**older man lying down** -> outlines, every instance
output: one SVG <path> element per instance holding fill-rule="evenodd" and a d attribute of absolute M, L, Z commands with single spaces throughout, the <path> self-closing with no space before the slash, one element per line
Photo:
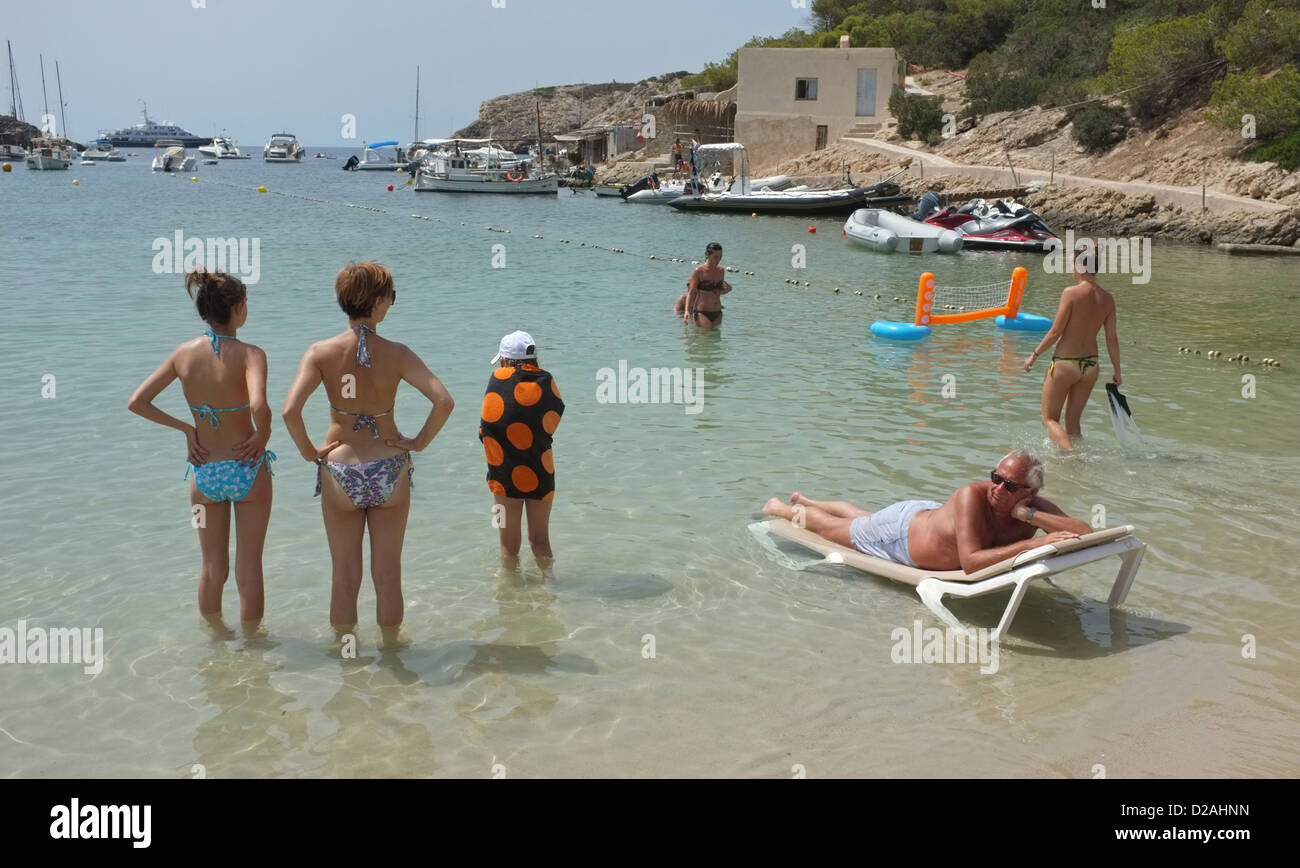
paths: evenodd
<path fill-rule="evenodd" d="M 1093 530 L 1087 523 L 1067 516 L 1059 507 L 1037 494 L 1044 481 L 1043 462 L 1027 451 L 1016 450 L 1003 457 L 987 481 L 972 482 L 961 487 L 944 503 L 920 500 L 901 501 L 874 513 L 844 501 L 818 502 L 795 491 L 787 504 L 773 496 L 762 509 L 764 513 L 788 519 L 838 544 L 852 547 L 868 555 L 891 560 L 904 565 L 933 570 L 963 570 L 969 574 L 1040 545 L 1076 538 Z M 1047 536 L 1033 539 L 1039 529 Z"/>

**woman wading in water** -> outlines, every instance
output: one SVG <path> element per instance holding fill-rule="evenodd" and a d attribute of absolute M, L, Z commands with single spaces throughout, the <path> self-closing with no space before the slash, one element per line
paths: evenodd
<path fill-rule="evenodd" d="M 725 271 L 720 265 L 723 250 L 720 244 L 713 242 L 706 246 L 706 261 L 695 268 L 687 282 L 687 292 L 678 298 L 673 311 L 682 316 L 685 324 L 693 323 L 702 328 L 712 328 L 721 326 L 723 311 L 721 296 L 732 291 L 731 285 L 724 280 Z"/>
<path fill-rule="evenodd" d="M 333 566 L 330 622 L 340 634 L 353 631 L 358 620 L 357 603 L 362 580 L 363 536 L 369 530 L 371 574 L 376 593 L 376 614 L 386 645 L 395 640 L 403 615 L 401 556 L 413 482 L 412 453 L 426 448 L 443 427 L 455 404 L 444 386 L 411 349 L 376 334 L 396 298 L 392 274 L 379 263 L 348 264 L 337 276 L 335 291 L 338 304 L 349 320 L 344 332 L 309 346 L 284 404 L 283 419 L 303 459 L 317 464 L 316 494 L 321 496 L 323 517 Z M 393 415 L 396 392 L 403 380 L 418 390 L 433 404 L 425 423 L 414 439 L 402 436 Z M 301 412 L 308 398 L 319 386 L 325 389 L 330 412 L 324 446 L 317 446 L 307 431 Z"/>
<path fill-rule="evenodd" d="M 1098 333 L 1104 326 L 1108 353 L 1114 372 L 1111 382 L 1121 385 L 1120 360 L 1115 303 L 1112 295 L 1095 282 L 1095 248 L 1081 247 L 1074 250 L 1073 273 L 1078 282 L 1064 290 L 1051 328 L 1023 365 L 1026 373 L 1043 352 L 1056 345 L 1042 389 L 1042 422 L 1052 440 L 1064 450 L 1073 450 L 1072 438 L 1081 435 L 1081 416 L 1099 375 Z M 1065 413 L 1065 426 L 1060 423 L 1062 408 Z"/>

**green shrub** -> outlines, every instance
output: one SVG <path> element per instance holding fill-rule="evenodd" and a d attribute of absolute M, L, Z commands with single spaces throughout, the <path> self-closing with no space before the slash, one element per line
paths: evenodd
<path fill-rule="evenodd" d="M 1262 141 L 1287 134 L 1300 127 L 1300 71 L 1289 65 L 1283 67 L 1270 77 L 1262 77 L 1250 72 L 1229 74 L 1214 86 L 1206 117 L 1212 122 L 1231 131 L 1243 128 L 1242 115 L 1249 114 L 1255 117 L 1255 134 Z"/>
<path fill-rule="evenodd" d="M 1041 87 L 1036 79 L 1028 75 L 1011 76 L 996 56 L 983 51 L 972 60 L 966 72 L 966 96 L 968 101 L 967 116 L 981 116 L 993 112 L 1013 110 L 1033 105 L 1037 100 Z"/>
<path fill-rule="evenodd" d="M 1122 108 L 1092 101 L 1074 112 L 1072 120 L 1072 135 L 1075 141 L 1091 152 L 1096 153 L 1107 151 L 1124 138 L 1126 130 L 1126 111 Z"/>
<path fill-rule="evenodd" d="M 535 96 L 544 99 L 551 99 L 555 96 L 556 88 L 553 86 L 536 88 L 534 91 Z"/>
<path fill-rule="evenodd" d="M 890 112 L 898 122 L 898 132 L 905 138 L 928 139 L 932 133 L 938 135 L 942 127 L 942 97 L 926 97 L 907 93 L 897 88 L 891 95 L 888 103 Z"/>
<path fill-rule="evenodd" d="M 1205 64 L 1214 58 L 1210 24 L 1206 14 L 1184 18 L 1164 20 L 1116 31 L 1107 60 L 1107 71 L 1097 82 L 1097 89 L 1111 92 L 1124 91 L 1124 98 L 1139 120 L 1151 120 L 1162 116 L 1170 105 L 1170 95 L 1179 98 L 1190 84 L 1207 76 L 1208 68 Z"/>
<path fill-rule="evenodd" d="M 1224 38 L 1217 43 L 1216 47 L 1234 67 L 1241 69 L 1264 67 L 1271 68 L 1287 63 L 1300 62 L 1300 9 L 1278 8 L 1284 5 L 1276 0 L 1253 0 L 1242 9 L 1239 19 L 1231 24 Z"/>
<path fill-rule="evenodd" d="M 1247 154 L 1248 159 L 1258 162 L 1273 162 L 1283 169 L 1289 171 L 1300 169 L 1300 130 L 1296 130 L 1290 134 L 1273 142 L 1257 147 Z"/>

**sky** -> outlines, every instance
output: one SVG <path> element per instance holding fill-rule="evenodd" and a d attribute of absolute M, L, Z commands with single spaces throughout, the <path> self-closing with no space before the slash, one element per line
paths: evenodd
<path fill-rule="evenodd" d="M 26 121 L 39 126 L 43 108 L 39 55 L 43 54 L 50 112 L 58 117 L 54 60 L 59 60 L 69 137 L 85 143 L 99 132 L 141 122 L 141 99 L 153 120 L 174 122 L 202 137 L 224 130 L 246 146 L 261 145 L 272 133 L 287 129 L 309 146 L 351 146 L 362 140 L 410 140 L 414 132 L 416 65 L 420 66 L 420 137 L 444 136 L 476 120 L 480 103 L 495 96 L 548 85 L 636 81 L 670 71 L 699 71 L 706 62 L 719 61 L 753 36 L 779 35 L 794 25 L 807 29 L 809 13 L 804 0 L 383 0 L 62 0 L 0 0 L 0 36 L 11 42 Z M 355 139 L 344 139 L 344 115 L 356 116 Z M 4 114 L 9 111 L 9 78 L 4 75 Z"/>

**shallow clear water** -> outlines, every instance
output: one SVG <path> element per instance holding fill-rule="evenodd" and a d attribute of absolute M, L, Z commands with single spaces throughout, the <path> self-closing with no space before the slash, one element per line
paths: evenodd
<path fill-rule="evenodd" d="M 1009 446 L 1042 446 L 1037 400 L 1044 369 L 1019 370 L 1034 338 L 999 333 L 989 322 L 943 327 L 920 346 L 886 345 L 867 334 L 873 318 L 908 319 L 919 271 L 931 267 L 946 286 L 1004 281 L 1017 263 L 1031 268 L 1026 310 L 1050 316 L 1064 281 L 1017 254 L 968 253 L 925 260 L 850 248 L 833 219 L 709 217 L 583 195 L 513 199 L 412 193 L 402 175 L 339 172 L 340 160 L 200 166 L 199 180 L 150 174 L 145 155 L 125 163 L 1 175 L 0 316 L 6 341 L 0 392 L 0 626 L 102 626 L 108 660 L 96 677 L 73 665 L 0 664 L 0 772 L 7 775 L 124 776 L 256 776 L 487 775 L 500 763 L 508 776 L 787 775 L 944 775 L 1109 775 L 1292 775 L 1300 676 L 1297 514 L 1297 267 L 1292 259 L 1242 258 L 1156 241 L 1153 281 L 1102 280 L 1118 296 L 1126 392 L 1144 436 L 1139 446 L 1118 445 L 1099 389 L 1085 416 L 1085 447 L 1071 457 L 1049 451 L 1046 495 L 1085 520 L 1099 504 L 1109 524 L 1133 523 L 1150 549 L 1124 608 L 1105 607 L 1114 560 L 1073 571 L 1029 592 L 993 675 L 974 666 L 893 664 L 891 630 L 937 624 L 910 589 L 833 567 L 794 570 L 759 547 L 745 526 L 766 497 L 795 490 L 877 506 L 908 496 L 943 499 L 960 483 L 983 477 Z M 189 520 L 182 437 L 127 413 L 125 399 L 172 347 L 202 330 L 176 274 L 155 274 L 153 241 L 187 235 L 259 238 L 261 273 L 241 336 L 269 353 L 271 405 L 278 409 L 306 344 L 342 330 L 332 279 L 348 258 L 378 258 L 394 271 L 400 298 L 381 331 L 418 351 L 459 402 L 446 430 L 416 459 L 416 484 L 404 557 L 407 648 L 377 651 L 371 587 L 362 590 L 359 657 L 341 660 L 327 622 L 330 567 L 310 465 L 300 460 L 278 420 L 270 447 L 281 455 L 266 555 L 266 637 L 213 639 L 200 626 L 195 602 L 199 552 Z M 517 327 L 534 334 L 568 404 L 556 441 L 555 581 L 500 579 L 476 422 L 497 339 Z M 655 257 L 698 258 L 707 240 L 722 242 L 734 287 L 720 334 L 684 329 L 668 312 L 692 266 Z M 628 366 L 702 368 L 704 408 L 598 403 L 598 370 Z M 395 415 L 406 434 L 418 428 L 428 405 L 410 389 L 400 392 Z M 968 621 L 992 627 L 1005 598 L 952 605 Z M 1283 359 L 1278 371 L 1205 359 L 1206 349 Z M 308 405 L 309 431 L 322 435 L 327 412 L 319 394 Z M 178 415 L 185 405 L 175 385 L 158 402 Z M 791 268 L 792 244 L 806 245 L 807 269 Z M 1257 377 L 1255 398 L 1242 398 L 1245 373 Z M 55 375 L 56 397 L 42 398 L 44 375 Z M 1256 657 L 1243 657 L 1243 635 L 1254 636 Z M 231 580 L 224 612 L 237 613 Z"/>

